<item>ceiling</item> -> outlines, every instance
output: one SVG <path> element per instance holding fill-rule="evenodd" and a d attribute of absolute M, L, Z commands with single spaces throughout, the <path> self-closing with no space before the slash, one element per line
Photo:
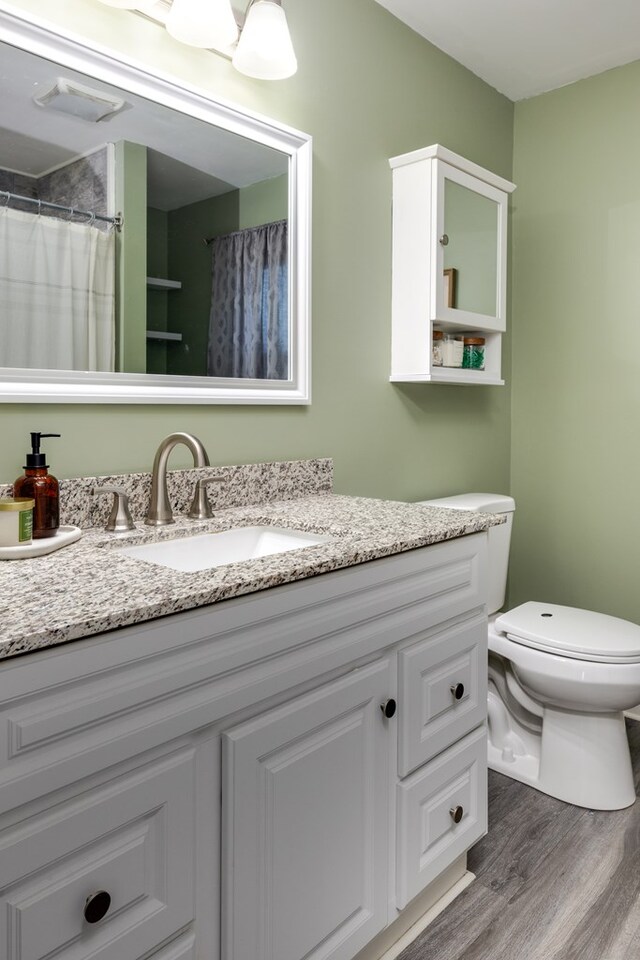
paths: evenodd
<path fill-rule="evenodd" d="M 640 0 L 494 0 L 376 0 L 380 4 L 413 29 L 499 91 L 515 101 L 539 94 L 640 58 Z"/>
<path fill-rule="evenodd" d="M 261 144 L 129 93 L 6 44 L 0 42 L 0 165 L 3 169 L 38 177 L 98 148 L 106 143 L 124 140 L 148 146 L 148 201 L 151 206 L 168 211 L 285 173 L 288 169 L 288 156 Z M 35 105 L 34 96 L 50 90 L 58 77 L 77 82 L 98 92 L 124 97 L 126 108 L 106 121 L 92 123 Z"/>

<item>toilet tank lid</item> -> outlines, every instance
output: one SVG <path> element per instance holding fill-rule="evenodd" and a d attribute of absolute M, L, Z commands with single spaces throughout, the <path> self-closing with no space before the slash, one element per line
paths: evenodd
<path fill-rule="evenodd" d="M 468 493 L 445 498 L 423 501 L 419 501 L 419 505 L 426 505 L 445 508 L 467 510 L 472 510 L 477 512 L 500 513 L 511 513 L 515 511 L 515 502 L 513 498 L 504 495 L 485 493 Z"/>

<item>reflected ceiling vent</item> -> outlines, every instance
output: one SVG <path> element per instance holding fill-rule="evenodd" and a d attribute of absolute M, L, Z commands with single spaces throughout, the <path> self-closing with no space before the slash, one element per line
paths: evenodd
<path fill-rule="evenodd" d="M 57 78 L 51 88 L 47 91 L 34 97 L 34 102 L 41 107 L 59 112 L 91 122 L 96 122 L 107 120 L 127 106 L 126 101 L 117 97 L 64 78 Z"/>

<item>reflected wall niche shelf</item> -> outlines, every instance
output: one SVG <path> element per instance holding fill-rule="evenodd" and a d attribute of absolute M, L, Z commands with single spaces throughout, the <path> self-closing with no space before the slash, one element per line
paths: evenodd
<path fill-rule="evenodd" d="M 507 228 L 508 198 L 515 185 L 438 144 L 390 159 L 393 185 L 392 351 L 390 381 L 481 385 L 502 385 L 501 344 L 506 322 Z M 432 342 L 434 328 L 446 335 L 480 337 L 485 339 L 485 362 L 483 371 L 433 365 Z M 456 280 L 453 296 L 445 284 L 444 270 L 454 268 Z"/>
<path fill-rule="evenodd" d="M 165 331 L 147 330 L 146 335 L 147 340 L 168 341 L 172 341 L 181 342 L 183 338 L 182 334 Z"/>
<path fill-rule="evenodd" d="M 183 284 L 179 281 L 154 277 L 146 277 L 147 290 L 167 291 L 168 292 L 181 289 Z M 183 336 L 181 333 L 176 333 L 167 331 L 147 329 L 146 334 L 147 341 L 163 341 L 182 342 Z"/>
<path fill-rule="evenodd" d="M 147 277 L 146 280 L 147 288 L 157 290 L 178 290 L 182 288 L 182 283 L 178 281 L 161 278 Z"/>

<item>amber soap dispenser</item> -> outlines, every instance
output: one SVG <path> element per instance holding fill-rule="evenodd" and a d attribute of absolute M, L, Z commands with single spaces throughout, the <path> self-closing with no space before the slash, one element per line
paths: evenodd
<path fill-rule="evenodd" d="M 62 435 L 31 432 L 32 451 L 26 455 L 25 474 L 17 479 L 13 485 L 14 497 L 29 497 L 35 501 L 33 513 L 33 539 L 39 539 L 54 536 L 59 528 L 59 485 L 57 479 L 49 473 L 45 454 L 40 451 L 40 440 L 45 437 L 58 437 Z"/>

